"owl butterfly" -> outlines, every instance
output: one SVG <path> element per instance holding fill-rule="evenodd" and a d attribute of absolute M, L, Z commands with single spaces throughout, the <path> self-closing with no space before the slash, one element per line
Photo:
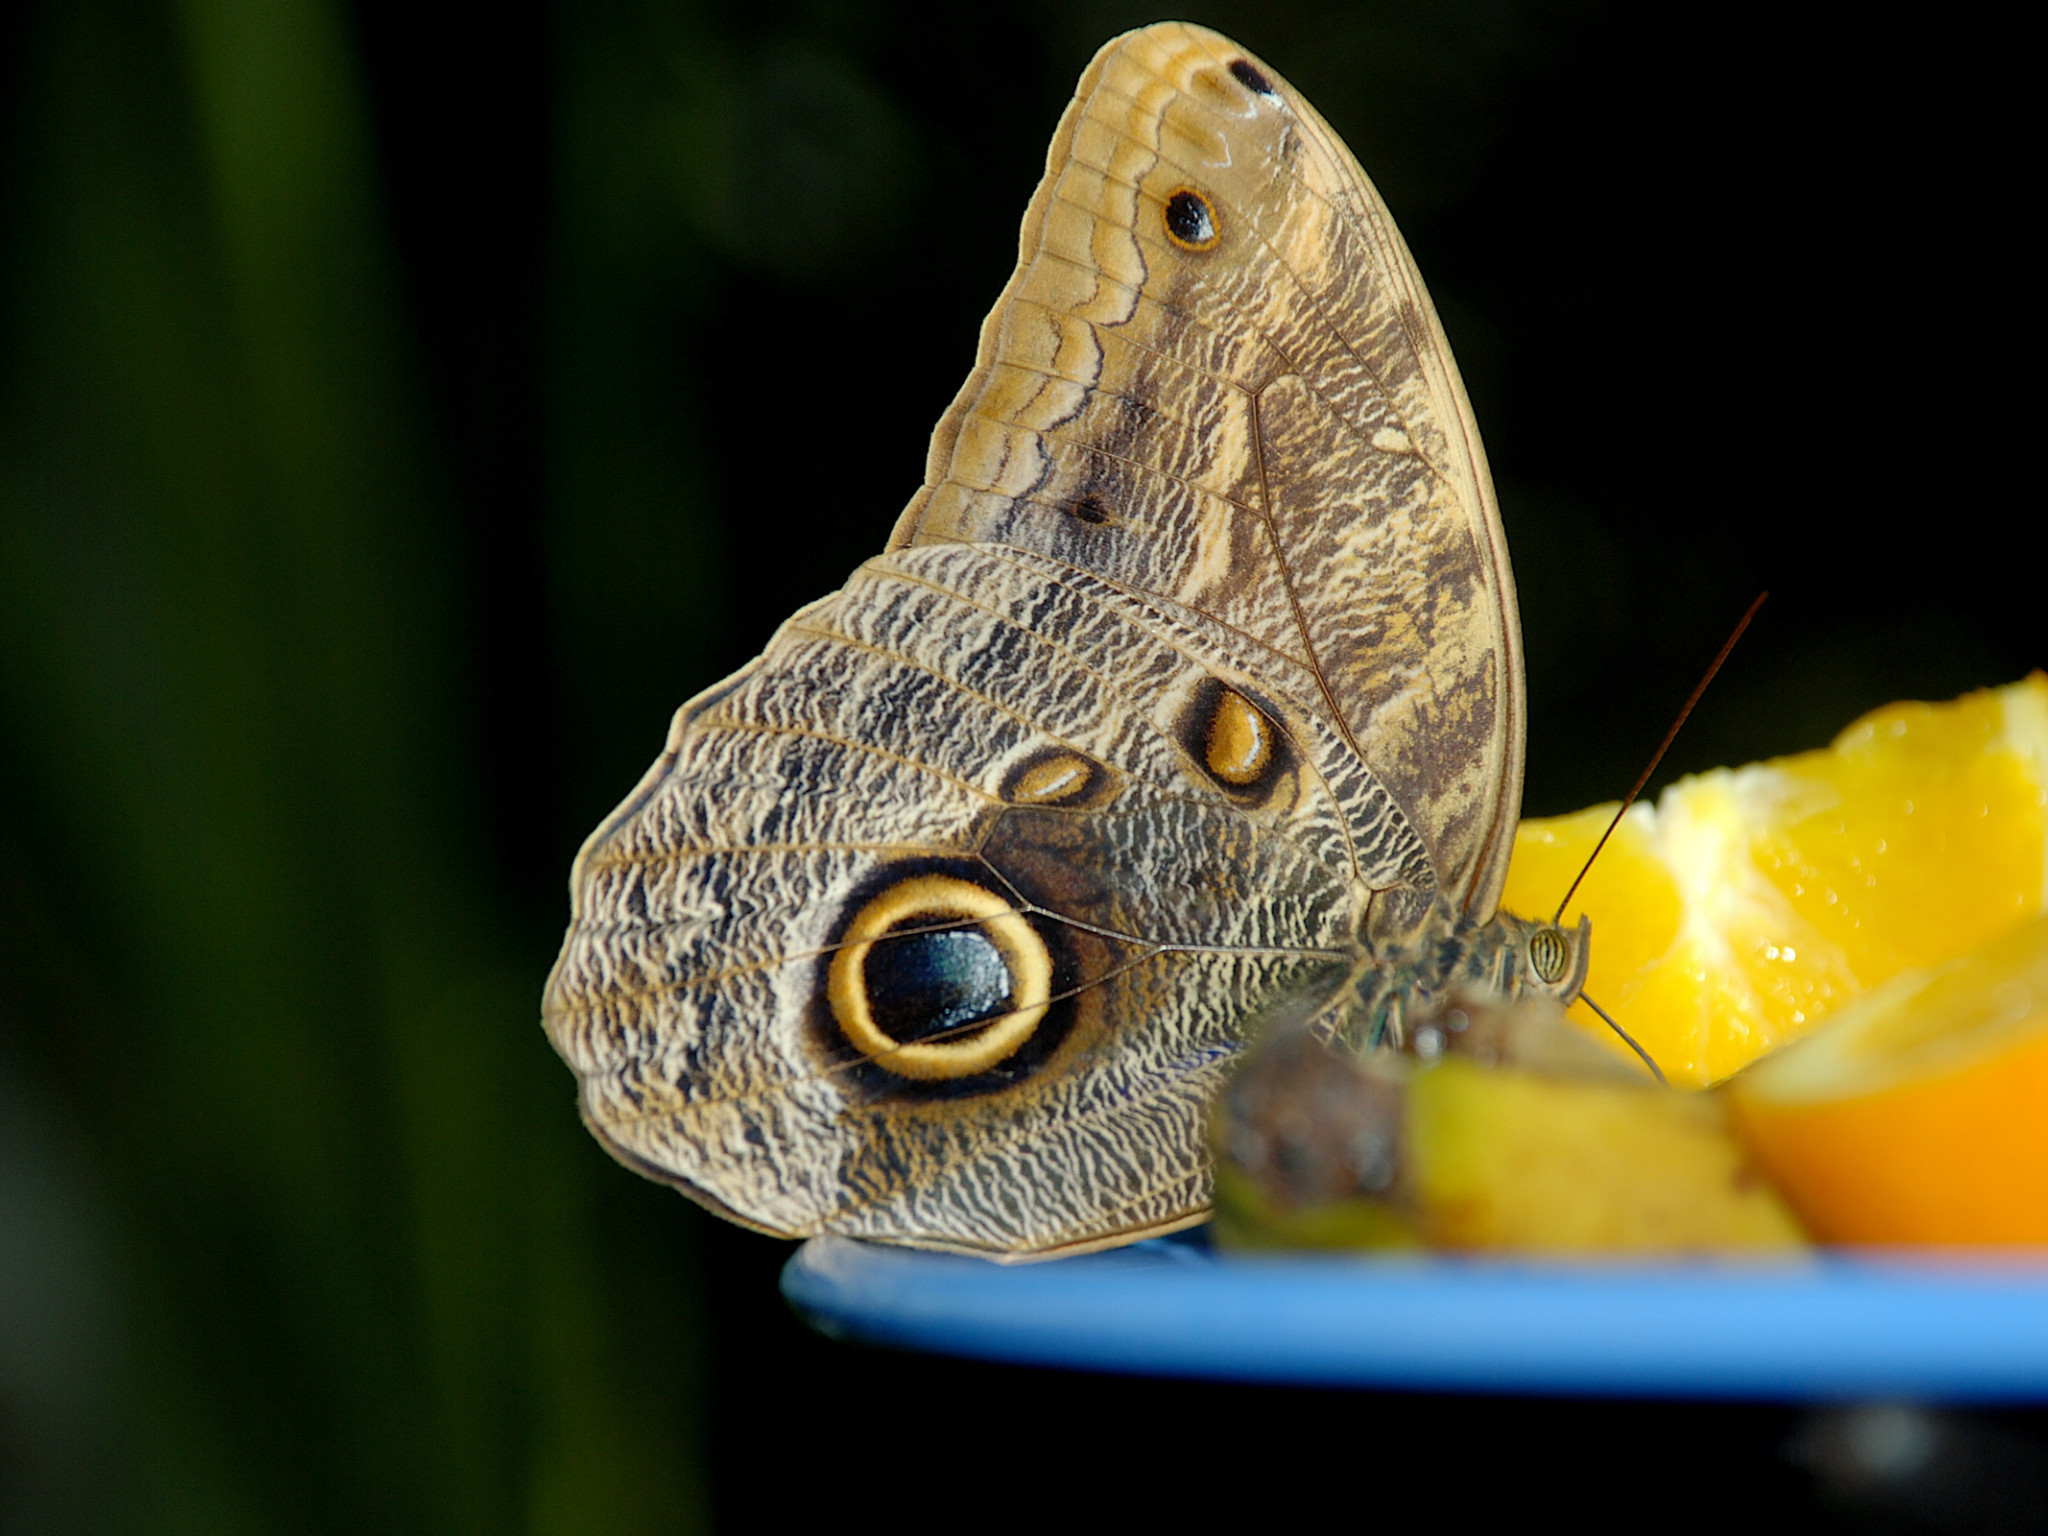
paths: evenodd
<path fill-rule="evenodd" d="M 580 1079 L 584 1120 L 615 1157 L 740 1223 L 781 1236 L 827 1233 L 1013 1258 L 1105 1246 L 1197 1223 L 1208 1206 L 1207 1110 L 1242 1044 L 1280 1022 L 1371 1047 L 1454 986 L 1574 996 L 1585 971 L 1588 935 L 1496 914 L 1521 795 L 1524 689 L 1513 581 L 1478 433 L 1437 317 L 1388 212 L 1341 140 L 1276 72 L 1215 32 L 1167 23 L 1116 38 L 1085 70 L 1022 224 L 1019 265 L 983 327 L 976 367 L 934 434 L 925 478 L 881 554 L 784 624 L 758 659 L 681 707 L 658 762 L 583 847 L 572 872 L 572 923 L 545 994 L 546 1029 Z"/>

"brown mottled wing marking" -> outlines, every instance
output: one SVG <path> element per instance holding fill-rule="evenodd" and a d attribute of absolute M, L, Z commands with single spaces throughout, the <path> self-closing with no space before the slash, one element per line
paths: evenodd
<path fill-rule="evenodd" d="M 1171 599 L 1305 665 L 1311 707 L 1347 738 L 1425 838 L 1439 889 L 1478 918 L 1495 910 L 1519 808 L 1524 725 L 1518 615 L 1497 510 L 1476 428 L 1438 319 L 1388 212 L 1344 144 L 1276 72 L 1215 33 L 1167 23 L 1118 38 L 1093 60 L 1060 126 L 1022 228 L 1019 266 L 983 329 L 976 368 L 934 434 L 925 484 L 900 519 L 890 547 L 971 541 L 1035 551 L 1091 571 L 1128 591 Z M 1165 209 L 1177 192 L 1194 191 L 1213 209 L 1220 239 L 1199 251 L 1171 238 Z"/>

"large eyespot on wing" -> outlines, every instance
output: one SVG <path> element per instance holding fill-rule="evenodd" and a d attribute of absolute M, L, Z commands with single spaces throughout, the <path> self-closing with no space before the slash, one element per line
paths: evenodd
<path fill-rule="evenodd" d="M 827 994 L 832 1013 L 848 1041 L 886 1072 L 918 1081 L 954 1080 L 986 1071 L 1012 1056 L 1029 1040 L 1049 1011 L 1054 968 L 1047 944 L 1009 900 L 980 884 L 938 873 L 902 879 L 862 905 L 850 923 L 829 965 Z"/>
<path fill-rule="evenodd" d="M 1301 664 L 1311 684 L 1298 700 L 1343 733 L 1428 842 L 1437 887 L 1476 917 L 1492 913 L 1519 807 L 1524 728 L 1519 628 L 1511 574 L 1478 433 L 1434 308 L 1384 205 L 1342 142 L 1277 72 L 1213 32 L 1165 23 L 1116 38 L 1090 64 L 1059 127 L 1021 233 L 1019 266 L 984 326 L 976 366 L 934 435 L 925 484 L 900 519 L 891 547 L 956 541 L 998 543 L 1055 557 L 1131 590 L 1170 598 Z"/>

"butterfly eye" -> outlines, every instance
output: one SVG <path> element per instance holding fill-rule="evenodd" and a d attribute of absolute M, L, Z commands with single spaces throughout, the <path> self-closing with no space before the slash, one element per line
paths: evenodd
<path fill-rule="evenodd" d="M 1539 979 L 1548 984 L 1555 984 L 1565 976 L 1570 960 L 1569 950 L 1561 934 L 1553 928 L 1541 928 L 1532 934 L 1528 942 L 1528 958 L 1532 969 Z"/>
<path fill-rule="evenodd" d="M 930 1081 L 964 1077 L 991 1068 L 1019 1050 L 1036 1030 L 1050 1003 L 1052 963 L 1043 939 L 1006 899 L 979 885 L 949 876 L 925 875 L 903 880 L 872 899 L 856 914 L 830 964 L 826 991 L 833 1015 L 848 1041 L 880 1066 L 901 1077 Z"/>
<path fill-rule="evenodd" d="M 1164 217 L 1167 230 L 1174 242 L 1186 249 L 1200 251 L 1211 249 L 1220 241 L 1220 233 L 1214 212 L 1208 201 L 1195 191 L 1184 188 L 1173 193 L 1167 200 Z"/>

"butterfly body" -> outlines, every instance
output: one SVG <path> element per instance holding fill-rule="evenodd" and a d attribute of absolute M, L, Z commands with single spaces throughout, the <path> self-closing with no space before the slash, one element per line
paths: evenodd
<path fill-rule="evenodd" d="M 544 1005 L 551 1038 L 581 1078 L 585 1119 L 616 1156 L 741 1221 L 782 1234 L 832 1232 L 1010 1257 L 1120 1242 L 1201 1219 L 1210 1188 L 1201 1125 L 1234 1055 L 1262 1029 L 1301 1023 L 1366 1047 L 1400 1039 L 1404 1021 L 1459 987 L 1575 989 L 1586 943 L 1494 911 L 1519 800 L 1522 683 L 1511 579 L 1478 440 L 1433 312 L 1385 211 L 1335 135 L 1266 68 L 1217 35 L 1170 24 L 1127 35 L 1098 54 L 1063 122 L 1023 229 L 1020 266 L 984 329 L 978 365 L 935 434 L 926 478 L 883 554 L 784 625 L 759 659 L 680 710 L 661 760 L 585 846 L 571 880 L 574 917 Z"/>

